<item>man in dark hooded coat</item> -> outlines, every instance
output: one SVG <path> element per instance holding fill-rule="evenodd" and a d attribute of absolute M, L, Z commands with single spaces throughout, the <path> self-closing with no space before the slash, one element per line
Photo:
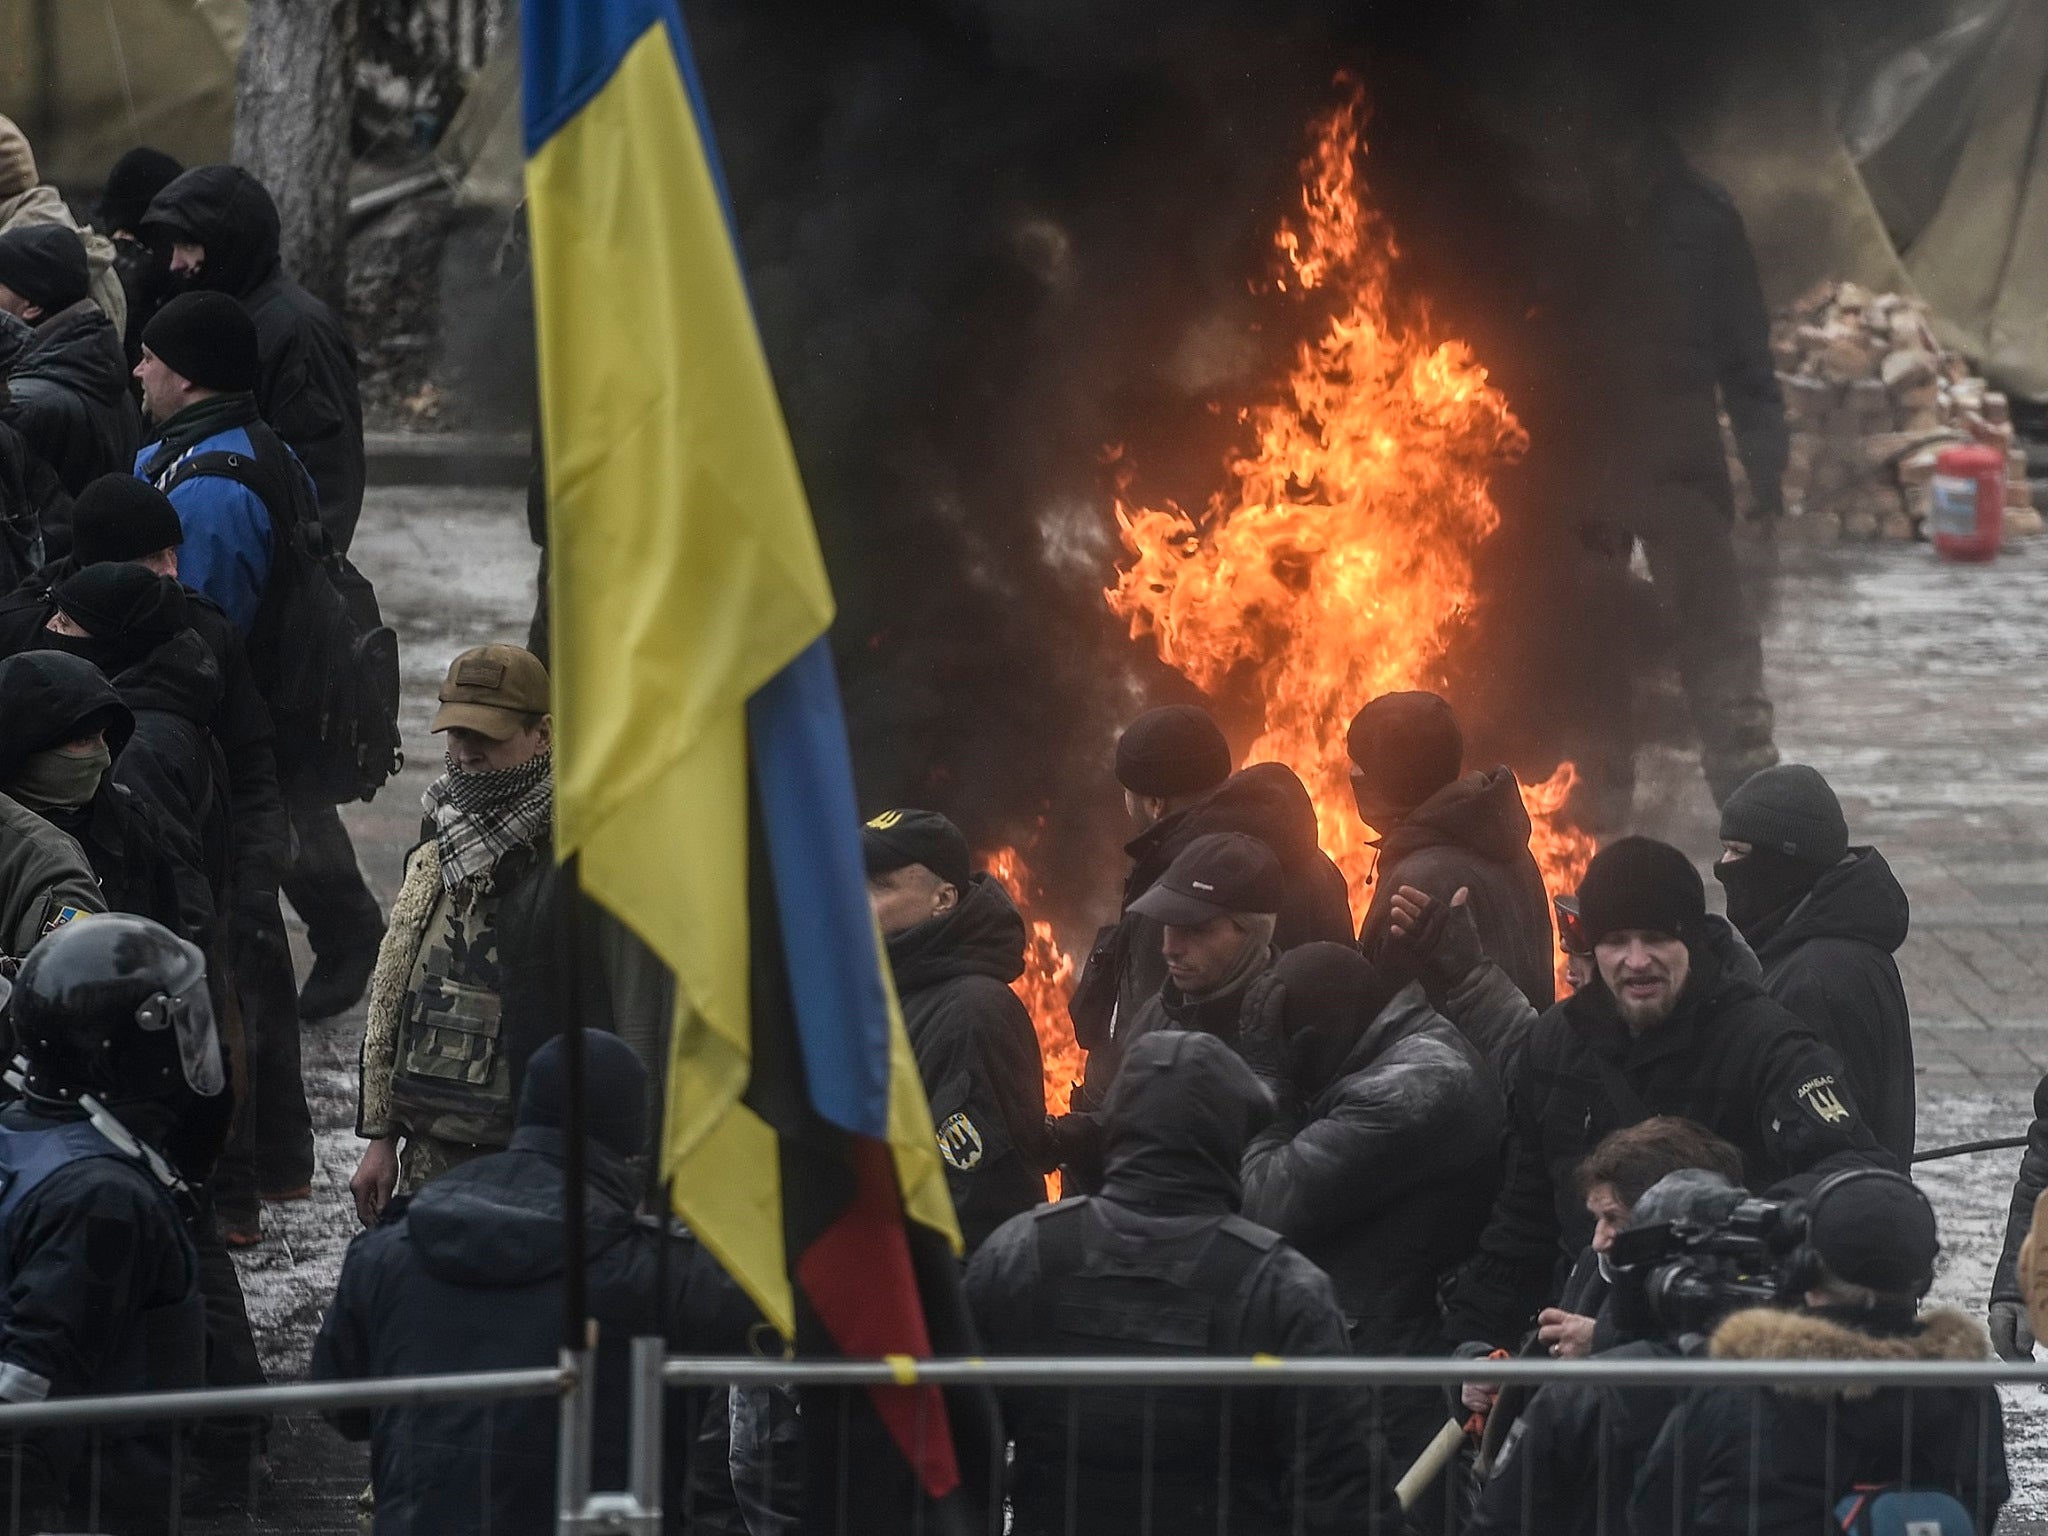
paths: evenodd
<path fill-rule="evenodd" d="M 948 819 L 934 812 L 906 809 L 881 812 L 863 828 L 863 850 L 872 904 L 882 930 L 911 1048 L 927 1095 L 952 1198 L 969 1254 L 1006 1219 L 1044 1201 L 1046 1156 L 1042 1055 L 1032 1021 L 1010 983 L 1024 972 L 1024 922 L 1005 890 L 988 873 L 972 872 L 966 839 Z"/>
<path fill-rule="evenodd" d="M 258 180 L 240 167 L 210 164 L 183 172 L 155 195 L 141 221 L 142 238 L 168 250 L 172 281 L 224 293 L 240 301 L 257 326 L 260 374 L 255 394 L 260 416 L 296 454 L 316 484 L 320 520 L 339 549 L 346 553 L 361 509 L 364 481 L 362 418 L 355 352 L 335 313 L 283 272 L 279 252 L 279 217 L 274 200 Z"/>
<path fill-rule="evenodd" d="M 120 332 L 88 295 L 88 260 L 79 235 L 61 226 L 46 224 L 14 229 L 0 235 L 0 308 L 33 326 L 33 334 L 7 367 L 4 419 L 54 471 L 66 494 L 75 496 L 95 477 L 127 468 L 140 442 L 141 420 L 129 386 Z"/>
<path fill-rule="evenodd" d="M 1844 810 L 1826 778 L 1806 765 L 1783 764 L 1764 769 L 1741 784 L 1722 807 L 1720 834 L 1725 852 L 1713 872 L 1726 889 L 1728 914 L 1759 958 L 1764 989 L 1834 1049 L 1875 1137 L 1902 1168 L 1911 1162 L 1916 1132 L 1915 1068 L 1910 1013 L 1895 955 L 1907 936 L 1910 914 L 1907 894 L 1875 847 L 1851 848 Z"/>
<path fill-rule="evenodd" d="M 1107 1105 L 1107 1178 L 1102 1191 L 1011 1219 L 991 1237 L 969 1265 L 966 1292 L 988 1355 L 1339 1356 L 1349 1353 L 1344 1322 L 1328 1277 L 1271 1231 L 1238 1215 L 1243 1150 L 1272 1114 L 1271 1096 L 1226 1044 L 1198 1031 L 1167 1029 L 1132 1044 Z M 1138 1530 L 1146 1507 L 1154 1530 L 1192 1536 L 1271 1536 L 1285 1531 L 1391 1533 L 1401 1527 L 1389 1470 L 1361 1389 L 1150 1392 L 1106 1387 L 1077 1394 L 1023 1390 L 1004 1394 L 1003 1419 L 1016 1448 L 1010 1485 L 1017 1536 L 1108 1536 Z"/>
<path fill-rule="evenodd" d="M 1353 788 L 1361 818 L 1381 836 L 1372 897 L 1359 938 L 1368 959 L 1380 959 L 1396 890 L 1406 884 L 1446 903 L 1465 888 L 1483 948 L 1537 1008 L 1548 1007 L 1554 996 L 1553 935 L 1549 900 L 1529 843 L 1531 824 L 1514 774 L 1506 766 L 1461 775 L 1464 747 L 1462 732 L 1450 705 L 1432 693 L 1385 694 L 1364 706 L 1348 728 Z"/>
<path fill-rule="evenodd" d="M 140 796 L 116 782 L 108 770 L 133 731 L 133 715 L 98 669 L 82 658 L 53 650 L 23 652 L 0 662 L 0 790 L 77 840 L 100 882 L 109 909 L 149 917 L 197 943 L 204 935 L 186 932 L 178 860 L 154 812 Z"/>

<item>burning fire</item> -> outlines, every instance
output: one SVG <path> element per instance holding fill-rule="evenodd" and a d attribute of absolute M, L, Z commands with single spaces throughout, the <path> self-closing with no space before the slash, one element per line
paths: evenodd
<path fill-rule="evenodd" d="M 1168 663 L 1210 694 L 1247 675 L 1264 703 L 1264 728 L 1245 760 L 1285 762 L 1301 776 L 1316 807 L 1321 844 L 1347 875 L 1354 912 L 1365 911 L 1376 853 L 1351 798 L 1343 726 L 1360 704 L 1384 692 L 1434 685 L 1448 640 L 1473 606 L 1473 553 L 1500 523 L 1489 485 L 1493 467 L 1526 448 L 1526 433 L 1465 342 L 1433 338 L 1428 314 L 1413 303 L 1397 313 L 1387 294 L 1397 247 L 1383 217 L 1366 201 L 1359 171 L 1365 103 L 1358 84 L 1344 79 L 1345 98 L 1313 125 L 1314 145 L 1302 163 L 1301 211 L 1277 230 L 1275 292 L 1329 309 L 1318 336 L 1300 346 L 1279 400 L 1239 411 L 1254 446 L 1227 461 L 1229 483 L 1196 518 L 1172 503 L 1115 506 L 1127 559 L 1106 599 Z M 1063 1112 L 1083 1063 L 1065 1007 L 1075 967 L 1047 922 L 1029 917 L 1034 892 L 1017 850 L 1004 848 L 988 864 L 1028 916 L 1027 970 L 1015 987 L 1031 1012 L 1045 1056 L 1047 1110 Z M 1558 819 L 1578 775 L 1568 762 L 1542 783 L 1521 786 L 1534 828 L 1530 846 L 1552 894 L 1575 890 L 1594 849 L 1594 840 Z"/>
<path fill-rule="evenodd" d="M 1029 916 L 1035 892 L 1028 867 L 1015 847 L 1006 847 L 987 857 L 986 870 L 1008 893 L 1026 917 L 1027 937 L 1024 972 L 1012 985 L 1031 1016 L 1043 1058 L 1046 1112 L 1055 1116 L 1067 1113 L 1073 1088 L 1081 1077 L 1086 1056 L 1077 1043 L 1066 1006 L 1077 968 L 1071 955 L 1059 945 L 1051 922 Z M 1060 1175 L 1056 1172 L 1046 1176 L 1049 1198 L 1060 1198 Z"/>

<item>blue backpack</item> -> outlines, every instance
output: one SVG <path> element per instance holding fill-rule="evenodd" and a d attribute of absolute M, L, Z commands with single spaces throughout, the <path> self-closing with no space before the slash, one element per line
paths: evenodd
<path fill-rule="evenodd" d="M 1945 1493 L 1881 1486 L 1861 1486 L 1837 1504 L 1834 1515 L 1844 1536 L 1977 1536 L 1976 1526 L 1959 1501 Z"/>

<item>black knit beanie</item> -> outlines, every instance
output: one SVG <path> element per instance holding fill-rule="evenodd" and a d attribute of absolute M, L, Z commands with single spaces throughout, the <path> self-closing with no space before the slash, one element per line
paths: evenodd
<path fill-rule="evenodd" d="M 149 483 L 129 474 L 111 473 L 88 483 L 72 505 L 72 554 L 79 566 L 134 560 L 183 543 L 184 535 L 180 519 L 170 500 Z"/>
<path fill-rule="evenodd" d="M 1779 853 L 1825 869 L 1841 861 L 1849 849 L 1849 834 L 1841 803 L 1823 776 L 1811 767 L 1799 764 L 1780 764 L 1755 773 L 1735 790 L 1722 809 L 1719 836 L 1725 841 L 1748 843 L 1757 849 Z"/>
<path fill-rule="evenodd" d="M 161 576 L 142 565 L 130 563 L 100 563 L 86 566 L 56 585 L 51 592 L 59 609 L 94 638 L 130 636 L 161 644 L 188 626 L 187 611 L 182 585 L 173 577 Z"/>
<path fill-rule="evenodd" d="M 141 336 L 142 345 L 173 371 L 198 387 L 226 393 L 255 390 L 259 375 L 258 349 L 255 325 L 239 302 L 223 293 L 202 290 L 185 293 L 171 299 L 146 323 Z"/>
<path fill-rule="evenodd" d="M 1347 751 L 1369 790 L 1390 806 L 1406 810 L 1415 808 L 1458 778 L 1462 770 L 1464 746 L 1461 728 L 1449 703 L 1430 692 L 1402 692 L 1383 695 L 1367 703 L 1352 720 L 1347 733 Z"/>
<path fill-rule="evenodd" d="M 1637 835 L 1620 839 L 1599 852 L 1591 862 L 1577 890 L 1582 925 L 1590 942 L 1597 943 L 1614 932 L 1633 930 L 1667 934 L 1688 941 L 1703 929 L 1706 915 L 1704 884 L 1697 870 L 1684 853 L 1668 844 Z"/>
<path fill-rule="evenodd" d="M 1204 710 L 1188 704 L 1151 709 L 1133 720 L 1118 739 L 1114 769 L 1119 784 L 1136 795 L 1168 797 L 1199 793 L 1220 785 L 1231 773 L 1231 751 L 1220 729 Z"/>
<path fill-rule="evenodd" d="M 90 279 L 86 250 L 78 233 L 61 225 L 47 224 L 15 228 L 0 235 L 0 282 L 49 315 L 87 298 Z"/>
<path fill-rule="evenodd" d="M 620 1037 L 605 1031 L 585 1030 L 582 1034 L 584 1053 L 585 1122 L 588 1135 L 622 1157 L 634 1157 L 646 1149 L 648 1073 L 635 1052 Z M 567 1089 L 562 1037 L 557 1034 L 536 1050 L 528 1062 L 516 1116 L 517 1125 L 562 1128 L 566 1120 Z"/>
<path fill-rule="evenodd" d="M 109 172 L 99 205 L 98 220 L 103 232 L 137 231 L 144 213 L 155 196 L 185 169 L 177 159 L 165 152 L 146 146 L 138 146 L 123 154 Z"/>

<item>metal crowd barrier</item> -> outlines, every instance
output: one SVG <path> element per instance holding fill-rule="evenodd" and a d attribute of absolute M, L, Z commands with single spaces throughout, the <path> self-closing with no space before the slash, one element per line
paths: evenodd
<path fill-rule="evenodd" d="M 1300 1405 L 1318 1391 L 1365 1390 L 1378 1410 L 1385 1393 L 1411 1389 L 1450 1389 L 1474 1380 L 1533 1389 L 1554 1382 L 1603 1387 L 1742 1388 L 1797 1388 L 1814 1392 L 1817 1412 L 1834 1391 L 2048 1385 L 2048 1362 L 1736 1361 L 1684 1359 L 1498 1360 L 1315 1358 L 1110 1358 L 1104 1357 L 809 1360 L 664 1356 L 658 1339 L 635 1340 L 625 1394 L 632 1428 L 627 1489 L 591 1489 L 592 1401 L 589 1354 L 565 1354 L 557 1367 L 392 1379 L 0 1404 L 0 1449 L 34 1433 L 67 1430 L 97 1434 L 104 1427 L 311 1414 L 437 1402 L 505 1402 L 554 1396 L 560 1399 L 555 1528 L 563 1536 L 596 1532 L 659 1533 L 663 1526 L 665 1401 L 670 1392 L 776 1391 L 846 1398 L 872 1386 L 984 1388 L 999 1394 L 1063 1394 L 1078 1423 L 1081 1405 L 1108 1392 L 1143 1393 L 1146 1446 L 1160 1394 L 1199 1390 L 1229 1401 L 1242 1394 L 1291 1391 Z M 843 1508 L 836 1527 L 847 1532 L 920 1532 L 923 1510 L 912 1505 L 900 1511 Z M 0 1503 L 10 1535 L 43 1528 L 23 1524 L 18 1464 L 12 1496 L 0 1472 Z M 1224 1409 L 1225 1439 L 1213 1458 L 1218 1501 L 1228 1506 L 1233 1456 Z M 1299 1405 L 1293 1412 L 1295 1486 L 1307 1472 L 1308 1415 Z M 172 1533 L 210 1529 L 182 1513 L 175 1478 L 161 1530 Z M 1448 1533 L 1458 1530 L 1462 1500 L 1446 1496 L 1425 1505 Z M 1023 1530 L 999 1497 L 989 1509 L 989 1536 Z M 989 1483 L 1000 1488 L 1009 1464 L 1005 1445 L 986 1446 Z M 1071 1459 L 1064 1531 L 1090 1530 L 1086 1511 L 1075 1507 Z M 1627 1509 L 1608 1510 L 1603 1499 L 1599 1530 L 1628 1531 Z M 334 1494 L 333 1520 L 353 1516 L 353 1488 Z M 1309 1530 L 1298 1501 L 1281 1529 Z M 81 1529 L 101 1529 L 96 1499 Z M 1524 1531 L 1544 1528 L 1525 1507 Z M 1161 1529 L 1160 1536 L 1195 1536 L 1191 1531 Z M 978 1448 L 962 1446 L 962 1462 Z"/>

